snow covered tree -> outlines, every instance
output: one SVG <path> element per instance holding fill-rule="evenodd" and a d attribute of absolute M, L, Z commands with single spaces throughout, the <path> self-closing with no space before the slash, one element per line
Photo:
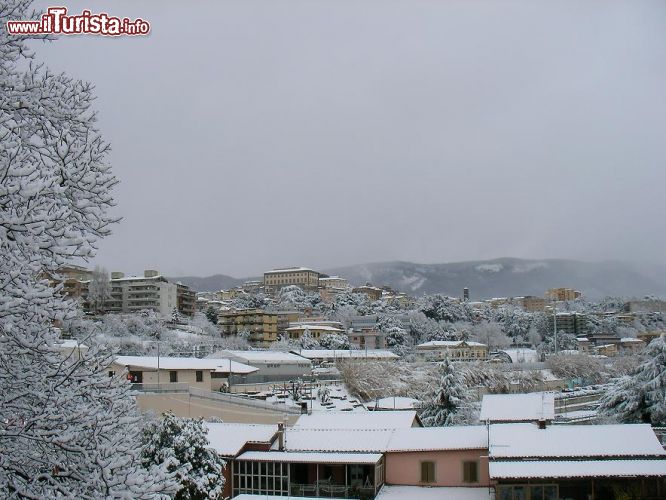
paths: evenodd
<path fill-rule="evenodd" d="M 457 371 L 452 363 L 447 358 L 441 365 L 440 379 L 438 386 L 431 390 L 431 395 L 424 399 L 425 403 L 420 407 L 419 414 L 424 425 L 429 427 L 442 426 L 447 426 L 470 423 L 472 419 L 472 396 L 461 373 Z"/>
<path fill-rule="evenodd" d="M 620 378 L 613 384 L 602 399 L 600 405 L 600 411 L 602 415 L 624 422 L 643 422 L 658 426 L 666 426 L 666 340 L 663 335 L 653 341 L 646 347 L 645 359 L 631 374 Z"/>
<path fill-rule="evenodd" d="M 219 336 L 219 331 L 215 325 L 209 321 L 206 315 L 198 311 L 194 313 L 193 318 L 186 319 L 186 323 L 190 326 L 201 332 L 201 334 L 209 336 Z"/>
<path fill-rule="evenodd" d="M 467 315 L 466 309 L 461 304 L 458 300 L 438 294 L 424 296 L 419 303 L 419 310 L 423 312 L 427 317 L 439 321 L 450 322 L 467 321 L 470 319 Z"/>
<path fill-rule="evenodd" d="M 108 272 L 102 267 L 96 266 L 92 273 L 91 279 L 89 283 L 86 298 L 92 312 L 97 313 L 105 313 L 105 304 L 111 297 L 111 286 Z"/>
<path fill-rule="evenodd" d="M 166 466 L 176 476 L 180 483 L 180 488 L 173 497 L 177 500 L 217 499 L 221 497 L 225 482 L 223 471 L 226 465 L 221 456 L 213 449 L 208 446 L 207 430 L 202 419 L 184 419 L 167 412 L 163 417 L 148 424 L 143 431 L 144 445 L 142 451 L 143 464 L 148 469 L 160 465 Z"/>
<path fill-rule="evenodd" d="M 334 350 L 339 349 L 350 349 L 350 344 L 348 336 L 344 334 L 331 333 L 333 334 L 325 334 L 320 337 L 319 341 L 319 345 L 324 349 Z"/>
<path fill-rule="evenodd" d="M 116 182 L 106 159 L 108 147 L 95 128 L 92 85 L 52 73 L 34 62 L 26 37 L 10 36 L 6 30 L 6 20 L 37 18 L 25 0 L 6 0 L 0 4 L 0 169 L 0 423 L 0 498 L 154 498 L 170 493 L 175 485 L 162 467 L 142 468 L 139 453 L 141 418 L 137 412 L 126 380 L 106 375 L 110 357 L 92 347 L 87 353 L 65 356 L 53 346 L 60 333 L 54 325 L 79 315 L 78 305 L 60 294 L 60 287 L 51 288 L 43 276 L 59 277 L 58 269 L 76 259 L 90 259 L 94 254 L 96 240 L 108 234 L 114 219 L 108 212 L 113 203 L 110 191 Z"/>
<path fill-rule="evenodd" d="M 271 343 L 268 350 L 284 352 L 288 352 L 294 349 L 298 349 L 300 346 L 298 342 L 289 338 L 288 335 L 280 335 L 277 340 Z"/>
<path fill-rule="evenodd" d="M 320 348 L 320 344 L 313 338 L 309 330 L 305 330 L 305 331 L 301 336 L 299 340 L 300 347 L 303 349 L 316 349 Z"/>
<path fill-rule="evenodd" d="M 488 346 L 488 350 L 494 350 L 509 346 L 511 343 L 511 339 L 503 332 L 501 327 L 498 323 L 492 322 L 481 322 L 471 327 L 469 337 L 470 340 L 482 343 Z"/>
<path fill-rule="evenodd" d="M 214 325 L 217 325 L 218 321 L 218 313 L 213 307 L 209 307 L 206 311 L 205 314 L 208 321 Z"/>
<path fill-rule="evenodd" d="M 295 309 L 302 311 L 315 308 L 321 301 L 319 294 L 315 293 L 310 293 L 305 291 L 297 285 L 290 285 L 284 287 L 279 290 L 274 308 L 278 310 Z"/>
<path fill-rule="evenodd" d="M 385 341 L 388 348 L 399 355 L 403 355 L 409 350 L 410 345 L 408 332 L 402 328 L 395 326 L 389 328 L 385 333 Z"/>

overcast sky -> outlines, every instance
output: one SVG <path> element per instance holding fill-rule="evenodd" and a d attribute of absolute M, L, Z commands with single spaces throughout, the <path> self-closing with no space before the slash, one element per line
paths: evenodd
<path fill-rule="evenodd" d="M 666 241 L 664 206 L 666 142 L 666 2 L 621 1 L 342 1 L 99 1 L 61 2 L 78 14 L 82 9 L 149 20 L 152 31 L 149 37 L 110 39 L 88 35 L 66 38 L 36 49 L 38 57 L 54 69 L 96 84 L 101 132 L 114 148 L 110 158 L 120 183 L 114 191 L 122 221 L 102 243 L 96 261 L 110 270 L 136 272 L 153 267 L 169 275 L 256 275 L 277 266 L 302 265 L 321 268 L 394 259 L 430 263 L 501 257 L 607 259 L 662 263 Z"/>

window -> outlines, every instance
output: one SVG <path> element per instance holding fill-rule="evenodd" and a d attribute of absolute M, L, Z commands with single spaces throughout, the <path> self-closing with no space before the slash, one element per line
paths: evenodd
<path fill-rule="evenodd" d="M 466 483 L 475 483 L 479 481 L 478 474 L 478 463 L 475 461 L 464 461 L 463 464 L 463 481 Z"/>
<path fill-rule="evenodd" d="M 426 483 L 431 483 L 435 482 L 435 462 L 421 462 L 421 482 Z"/>
<path fill-rule="evenodd" d="M 196 373 L 196 382 L 203 382 L 203 371 L 197 370 Z"/>
<path fill-rule="evenodd" d="M 178 371 L 171 371 L 169 372 L 170 376 L 170 381 L 171 383 L 175 383 L 178 381 L 177 372 Z"/>

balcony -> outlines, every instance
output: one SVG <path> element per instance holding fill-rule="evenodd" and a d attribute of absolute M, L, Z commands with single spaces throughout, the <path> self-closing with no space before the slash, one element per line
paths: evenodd
<path fill-rule="evenodd" d="M 233 464 L 233 495 L 245 493 L 252 494 L 303 497 L 353 498 L 363 500 L 373 500 L 384 483 L 384 461 L 381 454 L 360 453 L 270 452 L 246 452 L 239 456 Z"/>

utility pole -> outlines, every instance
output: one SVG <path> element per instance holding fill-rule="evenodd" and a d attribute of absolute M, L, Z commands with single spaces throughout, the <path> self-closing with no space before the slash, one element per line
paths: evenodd
<path fill-rule="evenodd" d="M 160 343 L 158 339 L 157 344 L 157 376 L 158 392 L 160 389 Z"/>
<path fill-rule="evenodd" d="M 556 298 L 554 298 L 553 305 L 553 313 L 554 321 L 553 319 L 554 331 L 554 349 L 556 355 L 558 353 L 557 332 L 557 321 L 556 302 Z"/>

